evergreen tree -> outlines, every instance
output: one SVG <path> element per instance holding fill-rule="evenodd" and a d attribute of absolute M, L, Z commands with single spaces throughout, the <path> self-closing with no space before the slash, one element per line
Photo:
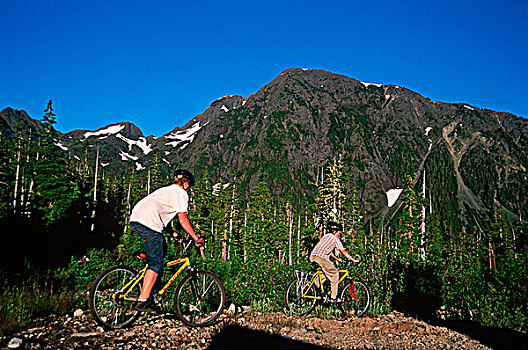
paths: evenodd
<path fill-rule="evenodd" d="M 354 187 L 351 191 L 347 191 L 348 193 L 344 199 L 342 216 L 344 229 L 343 240 L 351 240 L 352 244 L 352 248 L 360 254 L 363 254 L 368 244 L 372 244 L 373 243 L 368 241 L 374 239 L 374 237 L 367 237 L 367 236 L 363 228 L 363 220 L 360 211 L 360 206 L 356 188 Z"/>
<path fill-rule="evenodd" d="M 419 254 L 419 250 L 421 247 L 420 241 L 421 215 L 421 208 L 423 200 L 419 197 L 413 186 L 411 177 L 409 174 L 406 178 L 402 209 L 397 220 L 398 224 L 395 234 L 394 241 L 396 245 L 396 252 L 398 257 L 407 263 L 411 261 L 417 261 Z"/>
<path fill-rule="evenodd" d="M 212 221 L 211 214 L 214 210 L 215 197 L 213 194 L 213 188 L 210 175 L 208 169 L 206 169 L 201 177 L 196 179 L 196 183 L 192 190 L 192 194 L 190 197 L 190 211 L 192 214 L 192 223 L 194 228 L 198 234 L 209 237 L 212 227 Z"/>
<path fill-rule="evenodd" d="M 16 166 L 13 160 L 17 159 L 16 154 L 16 138 L 9 132 L 4 130 L 0 130 L 0 218 L 7 216 L 11 211 L 14 193 L 15 170 Z"/>
<path fill-rule="evenodd" d="M 344 167 L 341 156 L 339 158 L 335 157 L 332 164 L 328 168 L 323 181 L 318 186 L 318 194 L 316 199 L 318 204 L 318 209 L 323 217 L 323 221 L 333 221 L 343 223 L 343 208 L 346 196 L 346 183 L 344 175 Z"/>
<path fill-rule="evenodd" d="M 55 136 L 55 130 L 53 126 L 56 122 L 52 106 L 52 101 L 50 100 L 46 109 L 42 120 L 43 124 L 40 147 L 40 156 L 36 163 L 35 176 L 36 191 L 35 196 L 36 207 L 42 212 L 44 221 L 49 224 L 63 217 L 67 210 L 78 195 L 76 183 L 73 174 L 72 164 L 68 161 L 63 151 L 58 145 Z"/>
<path fill-rule="evenodd" d="M 244 246 L 250 257 L 254 258 L 257 256 L 264 256 L 268 254 L 269 243 L 273 240 L 273 233 L 270 229 L 271 220 L 273 216 L 271 191 L 265 182 L 260 182 L 252 189 L 250 198 L 248 203 L 247 218 L 246 233 L 244 237 Z"/>
<path fill-rule="evenodd" d="M 241 217 L 242 209 L 242 200 L 240 190 L 240 185 L 236 176 L 235 176 L 231 182 L 231 186 L 229 190 L 229 196 L 227 204 L 229 209 L 228 212 L 228 219 L 229 225 L 228 229 L 229 235 L 227 256 L 228 260 L 232 256 L 238 256 L 242 255 L 242 249 L 241 228 L 243 224 L 243 218 Z"/>

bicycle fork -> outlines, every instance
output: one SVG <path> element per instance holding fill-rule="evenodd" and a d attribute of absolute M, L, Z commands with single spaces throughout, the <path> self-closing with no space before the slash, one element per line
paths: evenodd
<path fill-rule="evenodd" d="M 355 289 L 355 282 L 353 279 L 352 282 L 348 285 L 348 289 L 351 297 L 357 301 L 358 299 Z"/>

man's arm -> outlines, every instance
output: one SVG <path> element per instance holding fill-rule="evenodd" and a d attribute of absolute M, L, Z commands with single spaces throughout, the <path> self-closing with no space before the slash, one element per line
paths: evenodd
<path fill-rule="evenodd" d="M 336 256 L 333 251 L 330 253 L 330 255 L 331 257 L 340 262 L 342 261 L 342 259 Z"/>
<path fill-rule="evenodd" d="M 188 216 L 186 212 L 182 212 L 178 213 L 178 218 L 181 225 L 185 232 L 186 232 L 191 236 L 194 241 L 198 240 L 199 237 L 196 234 L 188 218 Z"/>
<path fill-rule="evenodd" d="M 344 255 L 344 256 L 350 260 L 351 260 L 355 263 L 358 263 L 359 261 L 360 260 L 355 259 L 344 249 L 342 250 L 339 251 Z"/>

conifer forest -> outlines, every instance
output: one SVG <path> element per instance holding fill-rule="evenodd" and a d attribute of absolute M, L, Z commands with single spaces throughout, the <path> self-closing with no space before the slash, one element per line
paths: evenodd
<path fill-rule="evenodd" d="M 206 240 L 206 260 L 202 261 L 197 253 L 194 260 L 219 276 L 224 283 L 229 303 L 276 311 L 283 311 L 282 294 L 295 269 L 310 270 L 309 253 L 326 230 L 325 222 L 335 221 L 344 225 L 342 240 L 348 252 L 361 260 L 351 271 L 370 287 L 372 298 L 369 314 L 383 314 L 394 310 L 425 320 L 439 318 L 467 320 L 483 325 L 528 331 L 528 226 L 525 219 L 497 206 L 479 231 L 456 230 L 445 221 L 459 213 L 438 213 L 430 205 L 423 181 L 413 181 L 417 167 L 402 175 L 404 185 L 399 203 L 388 210 L 386 215 L 365 217 L 358 193 L 361 184 L 349 175 L 353 164 L 336 152 L 308 183 L 310 196 L 297 196 L 294 191 L 273 192 L 274 181 L 261 181 L 253 186 L 241 181 L 240 174 L 224 174 L 220 179 L 210 165 L 204 164 L 192 169 L 197 181 L 190 195 L 189 216 L 196 232 Z M 17 130 L 0 130 L 0 224 L 2 228 L 0 333 L 6 334 L 29 325 L 31 316 L 48 313 L 70 312 L 77 307 L 87 307 L 86 291 L 97 274 L 108 266 L 119 263 L 138 264 L 132 254 L 142 249 L 141 243 L 129 226 L 130 213 L 135 203 L 158 188 L 170 184 L 170 174 L 182 164 L 162 162 L 160 155 L 152 152 L 150 166 L 144 169 L 124 168 L 118 176 L 104 169 L 97 158 L 75 159 L 58 146 L 54 126 L 56 117 L 50 101 L 42 118 L 42 128 L 37 131 Z M 178 255 L 178 246 L 170 246 L 168 254 Z M 520 206 L 526 210 L 526 198 L 519 198 Z M 448 202 L 452 199 L 445 194 L 444 200 Z"/>

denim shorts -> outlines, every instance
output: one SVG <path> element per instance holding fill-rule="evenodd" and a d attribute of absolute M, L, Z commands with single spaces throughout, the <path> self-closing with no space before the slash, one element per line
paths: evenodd
<path fill-rule="evenodd" d="M 164 264 L 165 246 L 166 245 L 165 240 L 162 234 L 151 229 L 137 222 L 131 222 L 130 224 L 132 228 L 141 238 L 146 251 L 147 258 L 148 268 L 149 269 L 159 274 L 161 271 Z"/>

